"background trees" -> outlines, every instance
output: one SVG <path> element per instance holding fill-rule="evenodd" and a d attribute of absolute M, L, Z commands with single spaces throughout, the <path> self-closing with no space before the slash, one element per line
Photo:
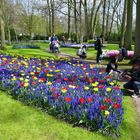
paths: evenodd
<path fill-rule="evenodd" d="M 70 38 L 73 41 L 79 42 L 83 41 L 87 41 L 94 38 L 94 36 L 98 36 L 101 34 L 103 34 L 106 41 L 111 42 L 111 41 L 119 43 L 120 47 L 124 45 L 127 49 L 131 49 L 131 45 L 135 40 L 134 31 L 136 16 L 135 12 L 136 6 L 139 8 L 139 0 L 135 1 L 131 0 L 23 0 L 0 0 L 1 4 L 0 7 L 1 21 L 1 39 L 4 39 L 4 36 L 8 41 L 10 45 L 12 39 L 17 41 L 24 37 L 25 39 L 28 35 L 28 39 L 32 39 L 36 36 L 40 36 L 48 37 L 54 32 L 57 34 L 66 34 L 66 39 Z M 138 27 L 136 27 L 136 36 L 138 33 Z M 136 43 L 138 41 L 136 37 Z M 137 16 L 138 19 L 138 13 Z"/>

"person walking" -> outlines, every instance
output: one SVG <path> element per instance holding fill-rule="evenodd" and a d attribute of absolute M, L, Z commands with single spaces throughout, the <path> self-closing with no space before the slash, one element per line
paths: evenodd
<path fill-rule="evenodd" d="M 101 62 L 102 48 L 101 38 L 99 37 L 98 36 L 95 44 L 95 47 L 97 51 L 96 62 L 99 63 Z"/>

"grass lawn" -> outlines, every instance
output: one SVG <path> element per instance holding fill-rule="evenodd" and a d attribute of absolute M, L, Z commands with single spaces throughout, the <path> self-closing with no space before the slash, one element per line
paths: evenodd
<path fill-rule="evenodd" d="M 26 106 L 20 102 L 13 99 L 4 92 L 1 91 L 0 94 L 0 140 L 111 140 L 111 138 L 105 137 L 100 134 L 92 132 L 90 132 L 84 129 L 75 127 L 75 128 L 65 122 L 51 116 L 46 113 L 41 112 L 39 109 L 31 108 L 33 107 Z M 138 117 L 131 97 L 125 95 L 123 100 L 124 114 L 124 120 L 122 124 L 120 129 L 121 133 L 121 138 L 118 139 L 120 140 L 139 140 L 140 136 L 139 131 L 140 133 L 138 121 Z M 47 57 L 54 56 L 54 54 L 47 53 L 45 50 L 47 45 L 42 44 L 44 43 L 38 43 L 42 46 L 40 50 L 34 49 L 20 49 L 12 50 L 10 46 L 8 48 L 8 52 L 13 53 L 11 54 L 16 54 L 28 56 L 33 56 L 35 55 L 39 57 Z M 61 51 L 65 53 L 71 54 L 75 53 L 75 49 L 63 48 L 61 48 Z M 90 49 L 89 50 L 89 57 L 90 55 L 91 57 L 93 53 L 93 58 L 95 57 L 94 50 Z M 128 60 L 127 60 L 122 63 L 126 64 Z M 117 45 L 114 45 L 113 49 L 117 47 Z M 122 83 L 119 84 L 122 85 Z"/>
<path fill-rule="evenodd" d="M 77 128 L 77 127 L 73 128 L 71 125 L 66 123 L 51 116 L 46 113 L 41 112 L 39 109 L 35 109 L 24 105 L 18 101 L 14 100 L 3 92 L 0 92 L 0 139 L 3 140 L 56 140 L 106 140 L 110 140 L 112 139 L 93 132 L 88 132 L 88 131 L 81 128 Z M 130 97 L 124 96 L 123 106 L 124 106 L 125 111 L 123 124 L 121 126 L 121 136 L 120 140 L 139 140 L 139 132 L 137 120 L 137 115 L 134 106 Z"/>
<path fill-rule="evenodd" d="M 55 56 L 55 55 L 46 51 L 47 48 L 48 50 L 49 46 L 47 43 L 35 43 L 35 44 L 40 46 L 40 49 L 12 49 L 12 46 L 7 46 L 9 52 L 15 54 L 19 54 L 29 56 L 33 56 L 38 55 L 36 56 L 46 57 Z M 73 56 L 76 56 L 77 49 L 75 48 L 59 48 L 61 49 L 61 53 L 65 53 L 69 54 Z M 92 60 L 96 58 L 96 50 L 93 48 L 89 48 L 87 51 L 87 59 L 92 59 Z M 118 51 L 118 45 L 116 44 L 108 44 L 110 45 L 106 45 L 108 46 L 103 49 L 109 49 L 109 50 L 113 49 L 117 49 Z"/>

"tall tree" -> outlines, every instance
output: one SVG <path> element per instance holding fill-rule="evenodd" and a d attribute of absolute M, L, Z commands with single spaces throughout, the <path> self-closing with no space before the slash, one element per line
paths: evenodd
<path fill-rule="evenodd" d="M 132 28 L 133 14 L 133 0 L 127 0 L 127 22 L 125 35 L 124 46 L 126 49 L 131 50 L 132 48 L 131 49 L 132 35 Z"/>
<path fill-rule="evenodd" d="M 120 48 L 124 46 L 124 40 L 125 30 L 126 16 L 127 4 L 127 0 L 125 0 L 124 3 L 124 7 L 122 19 L 121 28 L 121 36 L 119 46 Z"/>
<path fill-rule="evenodd" d="M 77 4 L 76 0 L 73 0 L 74 4 L 74 21 L 75 27 L 76 39 L 76 43 L 78 39 L 78 25 L 77 12 Z"/>
<path fill-rule="evenodd" d="M 109 28 L 109 22 L 110 10 L 110 6 L 111 0 L 107 0 L 107 9 L 106 22 L 106 31 L 105 29 L 106 33 L 106 36 L 108 36 Z"/>
<path fill-rule="evenodd" d="M 135 52 L 135 56 L 140 56 L 140 16 L 139 12 L 140 10 L 140 0 L 137 0 L 136 11 L 136 39 Z"/>
<path fill-rule="evenodd" d="M 85 21 L 85 30 L 86 40 L 89 39 L 89 22 L 88 13 L 87 0 L 84 0 L 83 5 L 84 9 Z"/>
<path fill-rule="evenodd" d="M 70 18 L 71 14 L 71 0 L 68 0 L 68 39 L 70 37 L 70 33 L 71 23 L 71 16 Z"/>
<path fill-rule="evenodd" d="M 111 34 L 113 26 L 114 18 L 115 13 L 121 1 L 122 0 L 115 0 L 113 4 L 115 5 L 112 6 L 113 10 L 112 15 L 110 28 L 109 32 L 109 36 Z"/>
<path fill-rule="evenodd" d="M 51 16 L 51 11 L 50 0 L 47 0 L 47 4 L 48 12 L 48 22 L 49 34 L 50 36 L 52 33 L 52 27 L 51 24 L 52 26 L 51 21 L 52 21 Z"/>
<path fill-rule="evenodd" d="M 102 29 L 102 35 L 105 36 L 105 23 L 106 11 L 106 0 L 104 0 L 103 5 L 103 16 Z"/>
<path fill-rule="evenodd" d="M 1 35 L 1 48 L 4 48 L 5 46 L 5 34 L 4 27 L 4 23 L 1 17 L 0 18 L 0 23 Z"/>
<path fill-rule="evenodd" d="M 1 1 L 0 12 L 0 28 L 1 42 L 1 49 L 5 47 L 5 35 L 4 26 L 4 22 L 2 18 L 2 16 L 4 9 L 4 2 L 6 1 Z"/>
<path fill-rule="evenodd" d="M 102 4 L 103 0 L 100 0 L 100 1 L 95 12 L 94 20 L 93 24 L 92 28 L 93 26 L 92 31 L 93 29 L 92 33 L 93 31 L 93 37 L 95 35 L 96 25 L 97 21 L 98 13 Z"/>
<path fill-rule="evenodd" d="M 92 6 L 90 18 L 89 23 L 89 27 L 92 29 L 93 29 L 93 24 L 94 20 L 93 20 L 95 15 L 96 1 L 97 0 L 93 0 L 93 5 Z M 93 31 L 94 30 L 89 30 L 89 34 L 90 38 L 93 38 Z"/>
<path fill-rule="evenodd" d="M 79 43 L 82 43 L 83 42 L 82 29 L 82 0 L 80 0 L 79 3 L 79 25 L 80 23 L 79 28 Z"/>
<path fill-rule="evenodd" d="M 52 16 L 51 14 L 52 18 L 52 33 L 56 32 L 55 31 L 55 20 L 54 22 L 55 17 L 55 13 L 54 4 L 54 0 L 51 0 L 51 8 Z"/>

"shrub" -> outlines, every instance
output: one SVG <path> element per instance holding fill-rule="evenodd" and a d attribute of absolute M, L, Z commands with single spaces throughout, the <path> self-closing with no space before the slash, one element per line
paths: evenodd
<path fill-rule="evenodd" d="M 96 40 L 88 40 L 88 44 L 95 44 Z"/>

